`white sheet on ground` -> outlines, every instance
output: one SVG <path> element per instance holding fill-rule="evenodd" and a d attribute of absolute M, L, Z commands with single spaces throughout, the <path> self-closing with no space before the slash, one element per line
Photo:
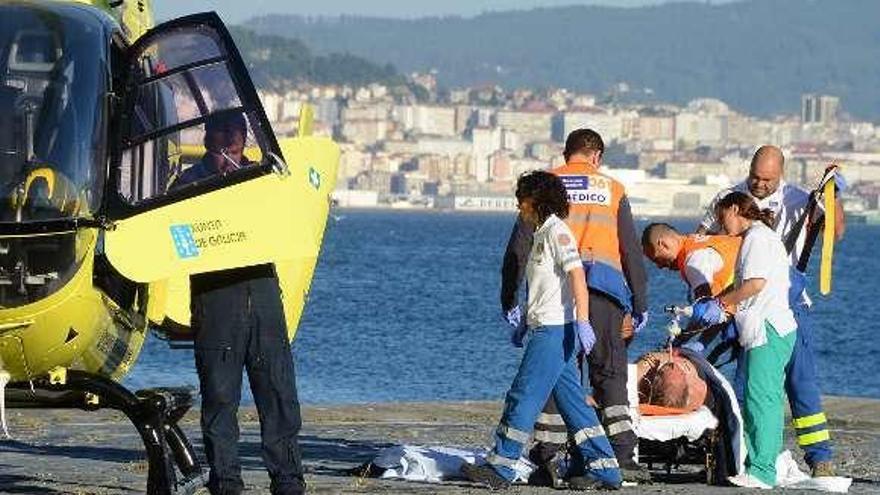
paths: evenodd
<path fill-rule="evenodd" d="M 386 469 L 380 478 L 437 483 L 445 480 L 454 479 L 461 479 L 461 467 L 464 462 L 483 464 L 487 453 L 486 449 L 463 449 L 451 447 L 433 446 L 398 445 L 383 449 L 373 461 L 374 466 Z M 520 458 L 516 468 L 517 476 L 515 482 L 527 482 L 529 476 L 536 467 L 525 458 Z"/>
<path fill-rule="evenodd" d="M 800 470 L 790 451 L 786 450 L 779 455 L 776 462 L 777 476 L 777 485 L 782 488 L 799 489 L 805 489 L 837 493 L 847 493 L 852 482 L 852 478 L 838 477 L 829 477 L 813 478 Z"/>

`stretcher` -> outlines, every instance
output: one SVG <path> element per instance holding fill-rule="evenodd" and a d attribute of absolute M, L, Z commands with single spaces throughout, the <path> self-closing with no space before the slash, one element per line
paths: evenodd
<path fill-rule="evenodd" d="M 726 478 L 739 473 L 744 468 L 745 454 L 741 417 L 733 389 L 728 380 L 700 356 L 683 349 L 682 353 L 702 370 L 714 399 L 714 411 L 704 405 L 691 413 L 661 416 L 656 415 L 648 416 L 640 414 L 636 378 L 636 365 L 631 364 L 629 370 L 628 390 L 633 427 L 639 439 L 638 460 L 652 470 L 661 465 L 669 475 L 683 465 L 697 465 L 703 468 L 706 483 L 712 485 L 726 485 Z"/>

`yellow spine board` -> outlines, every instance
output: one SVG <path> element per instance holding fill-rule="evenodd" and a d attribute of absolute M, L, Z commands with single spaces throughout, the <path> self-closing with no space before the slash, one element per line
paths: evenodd
<path fill-rule="evenodd" d="M 835 235 L 836 210 L 835 185 L 834 180 L 829 180 L 824 187 L 825 227 L 824 225 L 822 254 L 820 268 L 820 293 L 825 296 L 831 292 L 832 264 L 834 247 Z"/>

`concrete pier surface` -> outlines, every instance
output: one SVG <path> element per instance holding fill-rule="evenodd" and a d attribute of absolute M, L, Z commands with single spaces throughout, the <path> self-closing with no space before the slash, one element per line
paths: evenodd
<path fill-rule="evenodd" d="M 399 443 L 472 447 L 488 445 L 501 411 L 501 404 L 496 402 L 460 402 L 456 403 L 393 403 L 335 406 L 305 406 L 301 441 L 309 493 L 322 494 L 389 493 L 442 494 L 488 493 L 483 489 L 461 482 L 429 484 L 371 479 L 350 474 L 356 467 L 371 460 L 380 449 Z M 0 494 L 135 494 L 144 492 L 146 484 L 146 464 L 142 445 L 136 431 L 121 414 L 111 411 L 85 412 L 69 410 L 7 410 L 12 440 L 0 440 Z M 838 474 L 854 478 L 851 494 L 880 494 L 880 400 L 828 397 L 825 403 L 836 448 Z M 242 430 L 240 451 L 247 493 L 268 493 L 269 482 L 260 457 L 259 423 L 254 408 L 244 408 L 241 413 Z M 661 483 L 624 489 L 618 493 L 711 494 L 743 493 L 743 489 L 711 487 L 700 484 L 695 477 L 686 475 Z M 181 424 L 201 453 L 201 443 L 197 411 L 192 411 Z M 508 492 L 518 494 L 554 494 L 550 488 L 515 487 Z M 790 428 L 786 431 L 786 445 L 800 458 Z M 785 489 L 784 494 L 819 493 Z"/>

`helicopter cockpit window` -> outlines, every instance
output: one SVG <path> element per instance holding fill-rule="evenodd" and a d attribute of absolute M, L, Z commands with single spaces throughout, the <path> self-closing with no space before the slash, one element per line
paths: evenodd
<path fill-rule="evenodd" d="M 0 4 L 0 222 L 44 221 L 89 216 L 95 212 L 100 203 L 104 168 L 104 96 L 107 86 L 107 35 L 101 23 L 93 18 L 86 22 L 67 7 L 17 3 Z"/>
<path fill-rule="evenodd" d="M 187 26 L 158 38 L 152 43 L 147 43 L 138 55 L 136 66 L 136 82 L 132 89 L 133 104 L 128 121 L 128 144 L 122 154 L 119 172 L 119 191 L 122 198 L 132 204 L 164 195 L 181 188 L 221 177 L 261 162 L 267 142 L 266 134 L 254 112 L 241 98 L 242 92 L 222 43 L 212 28 Z"/>
<path fill-rule="evenodd" d="M 109 82 L 108 50 L 112 24 L 79 6 L 57 2 L 0 2 L 0 230 L 4 235 L 0 239 L 0 308 L 16 307 L 38 301 L 64 287 L 85 258 L 88 232 L 68 232 L 68 222 L 59 221 L 94 216 L 100 206 L 106 168 L 106 96 Z M 38 231 L 39 235 L 7 235 L 22 230 Z"/>

